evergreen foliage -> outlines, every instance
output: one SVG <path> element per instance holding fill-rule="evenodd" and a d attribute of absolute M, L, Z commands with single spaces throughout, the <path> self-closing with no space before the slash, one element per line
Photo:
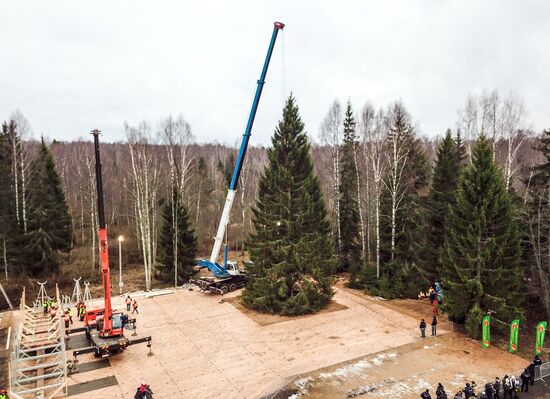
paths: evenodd
<path fill-rule="evenodd" d="M 448 227 L 449 207 L 453 207 L 455 203 L 455 199 L 458 182 L 461 161 L 457 143 L 453 140 L 450 129 L 447 132 L 437 151 L 437 158 L 434 170 L 432 185 L 428 200 L 428 215 L 427 219 L 428 241 L 426 246 L 427 252 L 424 267 L 429 274 L 435 277 L 439 274 L 442 262 L 441 258 L 444 252 L 444 247 L 448 234 Z"/>
<path fill-rule="evenodd" d="M 256 205 L 253 210 L 255 233 L 251 235 L 248 246 L 253 264 L 248 266 L 249 282 L 241 298 L 243 305 L 262 312 L 296 315 L 315 312 L 328 305 L 333 295 L 330 276 L 336 265 L 331 229 L 319 181 L 314 174 L 312 161 L 310 157 L 310 145 L 294 97 L 290 96 L 285 105 L 282 119 L 279 123 L 272 138 L 272 146 L 268 151 L 269 163 L 260 180 Z"/>
<path fill-rule="evenodd" d="M 163 223 L 159 238 L 159 277 L 162 281 L 169 282 L 174 282 L 175 275 L 174 264 L 177 263 L 177 270 L 178 278 L 177 285 L 187 282 L 193 274 L 193 270 L 197 249 L 197 242 L 195 234 L 190 225 L 189 214 L 187 208 L 175 189 L 170 200 L 166 201 L 163 210 L 162 217 Z"/>
<path fill-rule="evenodd" d="M 361 267 L 361 254 L 359 205 L 357 201 L 357 178 L 355 161 L 356 157 L 355 154 L 357 141 L 355 130 L 356 123 L 351 105 L 348 101 L 344 120 L 343 141 L 340 153 L 341 154 L 340 165 L 340 181 L 339 190 L 340 198 L 339 205 L 341 228 L 341 244 L 339 256 L 340 260 L 340 270 L 350 272 L 350 285 L 354 285 Z"/>
<path fill-rule="evenodd" d="M 52 155 L 42 139 L 38 156 L 33 165 L 34 174 L 29 189 L 29 198 L 30 208 L 28 224 L 28 231 L 24 239 L 26 243 L 25 258 L 27 269 L 31 274 L 48 273 L 56 272 L 58 268 L 58 262 L 57 251 L 69 251 L 72 247 L 72 224 L 60 179 L 57 173 Z"/>
<path fill-rule="evenodd" d="M 537 289 L 540 302 L 546 308 L 546 312 L 550 317 L 550 130 L 546 130 L 536 149 L 542 153 L 544 161 L 532 169 L 532 175 L 526 182 L 529 194 L 529 200 L 524 211 L 524 223 L 527 239 L 524 253 L 525 271 L 531 275 Z"/>
<path fill-rule="evenodd" d="M 459 186 L 456 196 L 456 204 L 452 207 L 449 219 L 449 233 L 442 269 L 446 292 L 446 309 L 451 319 L 458 321 L 466 321 L 467 331 L 473 337 L 479 336 L 481 318 L 485 312 L 491 311 L 497 327 L 504 326 L 511 320 L 522 315 L 520 307 L 521 301 L 522 274 L 520 264 L 521 252 L 514 206 L 504 184 L 502 173 L 492 159 L 492 150 L 491 145 L 485 136 L 481 136 L 474 147 L 471 165 L 466 166 L 459 182 Z"/>
<path fill-rule="evenodd" d="M 3 253 L 5 242 L 6 254 L 6 261 L 11 265 L 17 264 L 17 259 L 19 251 L 17 245 L 20 240 L 21 229 L 17 221 L 16 209 L 15 202 L 16 200 L 13 181 L 14 177 L 13 164 L 13 156 L 12 140 L 17 138 L 16 127 L 14 121 L 10 121 L 9 125 L 6 121 L 2 125 L 2 130 L 0 134 L 0 187 L 2 187 L 2 195 L 0 195 L 0 251 Z M 1 259 L 1 263 L 4 264 L 4 259 Z"/>

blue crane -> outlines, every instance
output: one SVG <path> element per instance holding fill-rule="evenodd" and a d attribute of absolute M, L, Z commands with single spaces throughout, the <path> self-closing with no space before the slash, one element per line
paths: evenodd
<path fill-rule="evenodd" d="M 229 273 L 227 266 L 227 256 L 225 253 L 223 265 L 217 262 L 226 230 L 240 175 L 244 161 L 254 121 L 265 81 L 266 76 L 273 50 L 279 30 L 283 29 L 285 25 L 280 22 L 275 22 L 274 27 L 266 57 L 260 77 L 257 83 L 257 87 L 246 127 L 242 140 L 226 199 L 211 255 L 209 260 L 204 259 L 199 261 L 198 266 L 208 268 L 213 275 L 217 277 L 226 277 L 231 274 L 238 273 L 238 269 Z"/>

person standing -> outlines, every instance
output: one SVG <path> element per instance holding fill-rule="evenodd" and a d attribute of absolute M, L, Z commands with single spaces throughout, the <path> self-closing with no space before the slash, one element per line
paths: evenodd
<path fill-rule="evenodd" d="M 132 309 L 132 314 L 136 313 L 139 314 L 138 307 L 137 299 L 136 301 L 134 298 L 132 305 L 133 311 Z"/>
<path fill-rule="evenodd" d="M 494 395 L 494 391 L 493 384 L 490 382 L 489 382 L 485 384 L 485 394 L 488 399 L 493 399 Z"/>
<path fill-rule="evenodd" d="M 433 316 L 433 318 L 431 324 L 432 333 L 431 334 L 432 336 L 436 336 L 436 332 L 437 324 L 438 323 L 437 320 L 436 316 Z"/>
<path fill-rule="evenodd" d="M 466 383 L 466 385 L 464 389 L 465 397 L 466 399 L 469 398 L 474 397 L 475 395 L 473 387 L 469 384 L 471 383 Z"/>
<path fill-rule="evenodd" d="M 153 393 L 149 385 L 144 383 L 142 383 L 137 389 L 135 394 L 134 399 L 153 399 Z"/>
<path fill-rule="evenodd" d="M 423 338 L 427 337 L 425 335 L 426 326 L 426 323 L 424 319 L 422 319 L 419 326 L 421 333 L 421 337 Z"/>
<path fill-rule="evenodd" d="M 125 300 L 126 305 L 127 309 L 127 311 L 130 311 L 130 307 L 132 303 L 132 300 L 130 296 L 128 295 Z"/>
<path fill-rule="evenodd" d="M 511 381 L 508 375 L 505 375 L 502 382 L 503 382 L 503 386 L 504 392 L 503 399 L 507 399 L 508 397 L 512 398 L 512 394 L 511 391 L 512 387 L 511 385 Z"/>
<path fill-rule="evenodd" d="M 438 383 L 438 386 L 436 390 L 436 398 L 439 399 L 447 399 L 447 395 L 443 386 L 441 383 Z"/>
<path fill-rule="evenodd" d="M 86 312 L 86 307 L 84 304 L 80 307 L 79 312 L 79 319 L 80 321 L 84 321 L 85 316 Z"/>
<path fill-rule="evenodd" d="M 515 376 L 513 374 L 510 378 L 511 391 L 510 396 L 511 394 L 511 398 L 516 399 L 519 397 L 519 391 L 520 389 L 519 384 Z"/>
<path fill-rule="evenodd" d="M 527 368 L 526 368 L 520 377 L 521 379 L 521 392 L 528 392 L 529 383 L 530 383 L 531 376 Z"/>
<path fill-rule="evenodd" d="M 495 399 L 500 399 L 499 396 L 501 385 L 499 378 L 500 377 L 496 377 L 494 382 L 493 385 L 494 392 L 493 397 Z"/>

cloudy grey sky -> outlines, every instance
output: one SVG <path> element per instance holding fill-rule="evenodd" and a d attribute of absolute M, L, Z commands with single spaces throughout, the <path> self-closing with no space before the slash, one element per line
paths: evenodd
<path fill-rule="evenodd" d="M 191 124 L 196 140 L 236 143 L 243 131 L 271 33 L 273 21 L 280 20 L 287 25 L 276 46 L 255 125 L 252 144 L 267 144 L 280 115 L 283 100 L 292 90 L 297 98 L 308 133 L 317 138 L 320 124 L 333 100 L 346 101 L 349 97 L 357 110 L 369 99 L 377 108 L 399 98 L 404 102 L 423 134 L 434 136 L 455 125 L 458 111 L 465 102 L 468 93 L 479 94 L 484 90 L 513 91 L 524 99 L 532 127 L 538 130 L 550 126 L 550 2 L 545 0 L 499 1 L 434 0 L 430 1 L 238 1 L 40 1 L 4 1 L 0 14 L 0 118 L 5 120 L 13 110 L 20 109 L 31 122 L 35 134 L 65 140 L 83 137 L 93 128 L 100 128 L 108 141 L 122 140 L 122 121 L 136 124 L 144 118 L 154 123 L 165 115 L 182 113 Z"/>

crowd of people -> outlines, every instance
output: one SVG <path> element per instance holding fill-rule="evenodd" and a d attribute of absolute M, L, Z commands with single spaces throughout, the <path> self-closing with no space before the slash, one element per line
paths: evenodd
<path fill-rule="evenodd" d="M 477 387 L 476 382 L 466 383 L 465 387 L 455 394 L 452 399 L 466 399 L 470 398 L 485 399 L 501 399 L 500 393 L 503 393 L 502 399 L 518 399 L 521 392 L 528 392 L 529 385 L 534 385 L 535 379 L 535 374 L 537 370 L 542 364 L 541 358 L 537 355 L 530 364 L 522 373 L 518 379 L 513 375 L 505 375 L 501 380 L 497 376 L 494 381 L 486 383 L 482 389 L 476 395 L 475 388 Z M 440 382 L 436 390 L 436 399 L 451 399 Z M 428 388 L 419 395 L 423 399 L 433 399 Z"/>

